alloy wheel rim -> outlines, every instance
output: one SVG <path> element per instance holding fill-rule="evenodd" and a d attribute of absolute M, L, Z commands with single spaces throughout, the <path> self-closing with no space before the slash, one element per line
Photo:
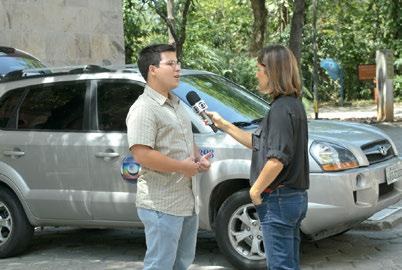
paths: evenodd
<path fill-rule="evenodd" d="M 250 203 L 250 204 L 243 205 L 236 209 L 230 218 L 228 225 L 228 232 L 230 241 L 233 248 L 242 256 L 250 260 L 256 261 L 259 260 L 264 260 L 265 258 L 262 233 L 260 222 L 254 205 Z"/>
<path fill-rule="evenodd" d="M 4 245 L 8 240 L 11 235 L 12 229 L 12 220 L 11 213 L 6 205 L 2 202 L 0 202 L 0 246 Z"/>

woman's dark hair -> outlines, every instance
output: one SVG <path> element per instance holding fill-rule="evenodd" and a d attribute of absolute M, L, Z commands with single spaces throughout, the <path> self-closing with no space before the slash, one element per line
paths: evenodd
<path fill-rule="evenodd" d="M 284 46 L 280 45 L 272 45 L 262 49 L 257 59 L 258 63 L 265 67 L 265 71 L 268 78 L 267 88 L 274 98 L 280 95 L 292 95 L 301 96 L 301 86 L 299 70 L 297 61 L 291 50 Z"/>

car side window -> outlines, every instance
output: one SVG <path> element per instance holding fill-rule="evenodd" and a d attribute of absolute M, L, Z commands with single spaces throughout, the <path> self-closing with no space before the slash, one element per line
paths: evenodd
<path fill-rule="evenodd" d="M 131 106 L 144 91 L 144 86 L 130 81 L 99 81 L 97 91 L 98 117 L 98 129 L 104 131 L 113 131 L 126 132 L 126 125 L 125 120 L 128 112 Z"/>
<path fill-rule="evenodd" d="M 25 89 L 16 89 L 6 93 L 0 100 L 0 128 L 8 128 L 8 125 L 11 118 L 13 118 L 14 113 L 16 112 L 16 108 L 20 102 L 20 100 L 23 94 Z M 14 127 L 15 129 L 15 124 Z"/>
<path fill-rule="evenodd" d="M 80 81 L 78 82 L 65 82 L 48 85 L 42 85 L 30 87 L 27 95 L 19 110 L 18 129 L 48 130 L 61 131 L 61 130 L 70 131 L 83 130 L 83 121 L 86 85 L 86 81 Z"/>

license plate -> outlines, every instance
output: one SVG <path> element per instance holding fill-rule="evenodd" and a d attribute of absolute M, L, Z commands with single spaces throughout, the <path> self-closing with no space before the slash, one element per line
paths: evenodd
<path fill-rule="evenodd" d="M 386 180 L 388 185 L 398 181 L 402 180 L 402 162 L 400 161 L 398 161 L 398 163 L 393 165 L 386 168 Z"/>

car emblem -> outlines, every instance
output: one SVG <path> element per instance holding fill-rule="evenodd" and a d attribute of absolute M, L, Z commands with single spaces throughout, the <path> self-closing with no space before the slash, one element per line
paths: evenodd
<path fill-rule="evenodd" d="M 380 154 L 383 154 L 381 155 L 386 156 L 388 151 L 390 147 L 391 146 L 387 146 L 382 145 L 378 146 L 378 148 L 377 148 Z"/>

